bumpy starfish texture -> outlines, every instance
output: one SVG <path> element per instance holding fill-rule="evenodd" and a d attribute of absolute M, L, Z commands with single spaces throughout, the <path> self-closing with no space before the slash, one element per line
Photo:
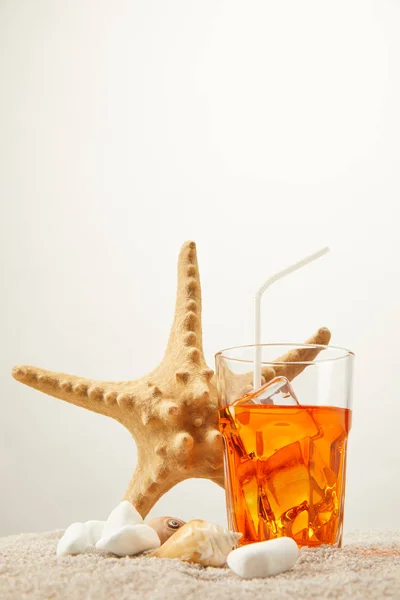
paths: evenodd
<path fill-rule="evenodd" d="M 12 373 L 16 380 L 52 396 L 81 407 L 116 419 L 130 431 L 137 445 L 137 466 L 124 497 L 134 505 L 144 518 L 160 497 L 180 481 L 193 477 L 210 479 L 220 485 L 224 485 L 222 444 L 218 426 L 216 382 L 214 372 L 207 365 L 203 354 L 201 316 L 201 291 L 195 243 L 187 242 L 182 247 L 178 262 L 178 284 L 175 315 L 165 355 L 162 361 L 152 372 L 138 380 L 113 382 L 93 380 L 30 366 L 15 366 Z M 291 379 L 305 367 L 279 364 L 276 372 Z M 328 344 L 331 335 L 327 329 L 320 329 L 308 342 L 318 344 Z M 311 360 L 318 354 L 318 349 L 304 349 L 295 360 Z M 262 373 L 266 381 L 275 376 L 275 370 L 267 366 Z M 238 389 L 249 384 L 252 378 L 250 374 L 242 378 Z M 280 362 L 293 360 L 293 356 L 281 357 Z"/>

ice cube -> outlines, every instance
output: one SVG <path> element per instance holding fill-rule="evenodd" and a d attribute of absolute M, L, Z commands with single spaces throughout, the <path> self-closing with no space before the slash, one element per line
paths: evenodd
<path fill-rule="evenodd" d="M 310 438 L 305 438 L 296 442 L 289 444 L 277 451 L 267 460 L 262 462 L 262 469 L 263 473 L 259 475 L 259 479 L 262 483 L 265 494 L 268 498 L 269 508 L 274 515 L 279 529 L 284 535 L 290 534 L 290 521 L 303 511 L 307 511 L 310 503 L 310 479 L 307 465 L 304 459 L 304 445 L 310 444 Z"/>
<path fill-rule="evenodd" d="M 243 511 L 243 524 L 245 537 L 256 541 L 257 537 L 258 518 L 257 505 L 258 488 L 257 473 L 257 461 L 250 458 L 241 463 L 237 468 L 238 488 L 237 493 L 240 498 L 239 503 Z"/>
<path fill-rule="evenodd" d="M 318 539 L 325 540 L 330 531 L 336 528 L 338 524 L 338 511 L 339 507 L 335 490 L 327 488 L 323 497 L 322 500 L 313 506 L 312 525 L 313 530 Z"/>
<path fill-rule="evenodd" d="M 282 529 L 287 536 L 297 535 L 306 531 L 308 531 L 309 523 L 309 503 L 305 499 L 301 504 L 291 507 L 280 516 L 280 520 L 282 525 Z"/>
<path fill-rule="evenodd" d="M 311 472 L 314 487 L 318 487 L 322 494 L 324 494 L 328 487 L 332 489 L 335 486 L 337 478 L 335 473 L 328 465 L 324 459 L 322 454 L 315 443 L 313 443 L 311 448 L 310 457 L 310 474 Z"/>
<path fill-rule="evenodd" d="M 319 451 L 317 445 L 313 443 L 310 455 L 311 507 L 310 515 L 313 530 L 316 537 L 321 541 L 333 536 L 332 531 L 336 528 L 338 524 L 339 504 L 337 496 L 337 477 L 335 473 L 328 465 L 323 455 L 326 454 L 328 449 L 322 446 Z"/>
<path fill-rule="evenodd" d="M 282 376 L 280 376 L 273 379 L 254 392 L 250 392 L 238 400 L 233 404 L 236 406 L 242 404 L 258 404 L 267 405 L 271 404 L 278 405 L 289 405 L 298 406 L 300 404 L 291 384 L 287 378 Z"/>
<path fill-rule="evenodd" d="M 260 540 L 265 539 L 270 539 L 272 532 L 272 537 L 278 533 L 278 528 L 276 523 L 276 519 L 269 502 L 268 497 L 264 488 L 262 485 L 259 485 L 258 492 L 258 515 L 259 513 L 258 538 Z"/>

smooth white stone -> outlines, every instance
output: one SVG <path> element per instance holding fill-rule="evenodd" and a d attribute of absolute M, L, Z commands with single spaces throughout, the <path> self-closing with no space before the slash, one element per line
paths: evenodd
<path fill-rule="evenodd" d="M 91 520 L 84 524 L 87 537 L 88 545 L 93 547 L 102 536 L 104 528 L 106 522 L 104 521 Z"/>
<path fill-rule="evenodd" d="M 239 576 L 247 579 L 256 578 L 263 578 L 279 574 L 292 568 L 296 562 L 299 554 L 298 546 L 292 538 L 285 537 L 275 539 L 243 546 L 232 551 L 227 558 L 227 565 Z"/>
<path fill-rule="evenodd" d="M 63 536 L 59 541 L 57 548 L 57 555 L 79 554 L 84 552 L 89 547 L 95 545 L 102 535 L 105 522 L 92 520 L 85 523 L 75 523 L 68 527 Z"/>
<path fill-rule="evenodd" d="M 109 536 L 104 536 L 96 543 L 96 548 L 102 550 L 112 553 L 118 556 L 124 556 L 137 554 L 148 550 L 160 547 L 160 540 L 155 530 L 147 525 L 143 524 L 137 525 L 126 525 L 116 532 Z"/>
<path fill-rule="evenodd" d="M 106 522 L 102 533 L 102 537 L 109 537 L 121 530 L 124 526 L 142 524 L 143 520 L 141 516 L 129 501 L 123 501 L 111 512 Z"/>
<path fill-rule="evenodd" d="M 73 554 L 79 554 L 85 551 L 88 546 L 87 535 L 84 523 L 73 523 L 68 527 L 63 536 L 59 541 L 57 547 L 57 555 L 59 556 Z"/>

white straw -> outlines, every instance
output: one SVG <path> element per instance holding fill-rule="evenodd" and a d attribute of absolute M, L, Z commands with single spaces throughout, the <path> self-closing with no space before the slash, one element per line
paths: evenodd
<path fill-rule="evenodd" d="M 255 346 L 255 351 L 253 377 L 253 389 L 256 390 L 261 387 L 261 349 L 260 345 L 261 341 L 261 299 L 265 291 L 273 284 L 277 281 L 321 257 L 330 251 L 329 247 L 325 247 L 320 250 L 310 255 L 288 267 L 269 277 L 256 293 L 255 298 L 255 336 L 254 340 Z"/>

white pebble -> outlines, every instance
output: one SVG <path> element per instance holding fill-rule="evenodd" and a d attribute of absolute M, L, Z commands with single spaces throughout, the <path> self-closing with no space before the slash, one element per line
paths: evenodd
<path fill-rule="evenodd" d="M 233 550 L 227 557 L 227 563 L 234 573 L 243 578 L 249 579 L 254 578 L 263 578 L 279 574 L 292 568 L 296 562 L 299 552 L 298 547 L 293 539 L 286 537 L 282 537 L 266 541 L 250 544 Z"/>
<path fill-rule="evenodd" d="M 57 547 L 57 556 L 72 554 L 79 554 L 85 551 L 87 547 L 87 540 L 84 523 L 73 523 L 65 530 L 63 537 L 59 541 Z"/>
<path fill-rule="evenodd" d="M 102 537 L 109 537 L 118 531 L 123 527 L 127 525 L 135 525 L 143 523 L 143 519 L 139 513 L 129 501 L 123 501 L 111 512 L 104 527 L 102 534 Z"/>
<path fill-rule="evenodd" d="M 158 535 L 154 529 L 144 524 L 137 525 L 126 525 L 108 536 L 104 536 L 96 543 L 96 548 L 102 550 L 112 553 L 118 556 L 134 555 L 148 550 L 160 547 L 160 540 Z"/>
<path fill-rule="evenodd" d="M 88 544 L 90 546 L 94 546 L 101 537 L 102 537 L 105 524 L 105 521 L 92 520 L 85 523 L 85 529 L 87 534 Z"/>
<path fill-rule="evenodd" d="M 57 547 L 57 555 L 78 554 L 82 553 L 89 547 L 96 545 L 97 548 L 111 552 L 119 556 L 134 554 L 159 547 L 160 543 L 159 538 L 155 530 L 143 524 L 143 519 L 134 506 L 129 501 L 123 501 L 111 512 L 106 522 L 92 520 L 85 523 L 74 523 L 66 530 Z"/>
<path fill-rule="evenodd" d="M 88 547 L 94 545 L 100 538 L 102 534 L 105 522 L 92 520 L 85 523 L 74 523 L 68 527 L 63 536 L 59 541 L 57 547 L 57 556 L 83 553 Z"/>

